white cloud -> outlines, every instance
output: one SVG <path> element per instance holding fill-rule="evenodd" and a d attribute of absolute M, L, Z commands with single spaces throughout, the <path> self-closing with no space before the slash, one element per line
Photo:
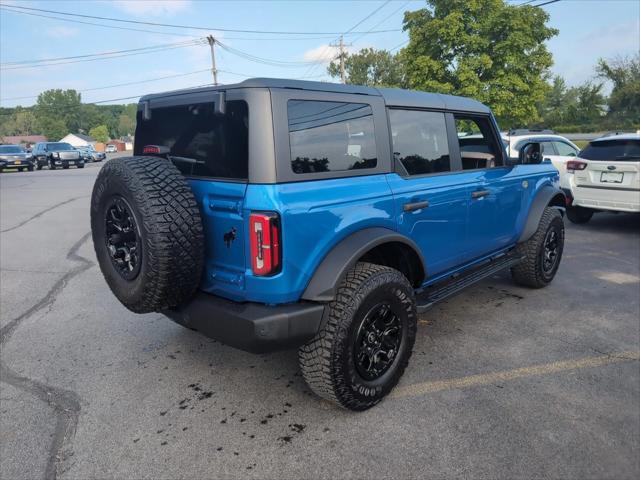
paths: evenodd
<path fill-rule="evenodd" d="M 310 61 L 317 62 L 328 63 L 334 59 L 338 56 L 338 48 L 336 47 L 325 44 L 312 49 L 308 50 L 304 52 L 303 57 L 305 61 Z"/>
<path fill-rule="evenodd" d="M 114 0 L 112 5 L 130 14 L 140 16 L 148 15 L 155 16 L 170 15 L 187 9 L 190 6 L 191 0 Z"/>
<path fill-rule="evenodd" d="M 58 38 L 62 37 L 67 38 L 76 36 L 80 32 L 75 28 L 63 26 L 55 26 L 57 27 L 52 27 L 45 30 L 45 33 L 49 36 L 54 38 Z"/>

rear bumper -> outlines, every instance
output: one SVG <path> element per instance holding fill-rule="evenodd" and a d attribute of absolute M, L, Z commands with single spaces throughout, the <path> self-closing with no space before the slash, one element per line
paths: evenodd
<path fill-rule="evenodd" d="M 607 210 L 629 212 L 640 212 L 640 190 L 634 189 L 619 189 L 591 188 L 574 186 L 572 193 L 574 194 L 573 203 L 574 206 L 579 206 L 601 210 Z"/>
<path fill-rule="evenodd" d="M 186 305 L 177 309 L 169 310 L 163 312 L 167 317 L 184 326 L 198 331 L 206 336 L 233 347 L 253 353 L 260 353 L 299 347 L 315 336 L 320 326 L 325 306 L 322 304 L 309 302 L 272 306 L 254 303 L 237 303 L 212 295 L 200 292 Z"/>

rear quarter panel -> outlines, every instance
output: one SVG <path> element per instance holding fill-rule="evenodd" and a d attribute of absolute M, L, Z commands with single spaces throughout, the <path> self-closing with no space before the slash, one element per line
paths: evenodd
<path fill-rule="evenodd" d="M 274 304 L 292 302 L 299 299 L 319 264 L 332 248 L 347 236 L 363 228 L 380 227 L 396 230 L 393 199 L 384 174 L 357 177 L 267 185 L 248 185 L 245 201 L 245 231 L 248 231 L 249 212 L 257 210 L 273 210 L 281 214 L 283 263 L 281 273 L 271 277 L 256 277 L 251 273 L 249 242 L 245 242 L 245 255 L 247 260 L 245 274 L 245 300 Z"/>

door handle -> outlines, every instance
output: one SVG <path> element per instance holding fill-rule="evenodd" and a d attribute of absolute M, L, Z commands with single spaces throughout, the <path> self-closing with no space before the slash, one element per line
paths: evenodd
<path fill-rule="evenodd" d="M 476 191 L 472 192 L 471 196 L 475 199 L 482 198 L 489 195 L 491 191 L 487 190 L 478 190 L 480 191 Z"/>
<path fill-rule="evenodd" d="M 403 211 L 408 212 L 426 208 L 430 205 L 428 201 L 420 201 L 418 202 L 407 203 L 403 205 Z"/>

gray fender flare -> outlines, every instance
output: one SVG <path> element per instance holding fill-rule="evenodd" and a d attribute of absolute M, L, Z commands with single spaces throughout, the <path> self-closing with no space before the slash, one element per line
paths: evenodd
<path fill-rule="evenodd" d="M 374 227 L 361 230 L 352 234 L 341 241 L 329 252 L 316 269 L 302 296 L 304 300 L 320 302 L 328 302 L 334 299 L 339 284 L 346 274 L 367 251 L 379 245 L 390 242 L 400 242 L 413 249 L 422 263 L 422 268 L 426 270 L 425 262 L 418 246 L 410 239 L 390 229 L 379 227 Z"/>
<path fill-rule="evenodd" d="M 537 229 L 545 208 L 548 206 L 559 209 L 564 213 L 566 202 L 566 197 L 564 192 L 560 189 L 547 184 L 539 190 L 534 199 L 529 210 L 529 213 L 523 230 L 519 238 L 518 243 L 524 242 L 533 236 Z"/>

